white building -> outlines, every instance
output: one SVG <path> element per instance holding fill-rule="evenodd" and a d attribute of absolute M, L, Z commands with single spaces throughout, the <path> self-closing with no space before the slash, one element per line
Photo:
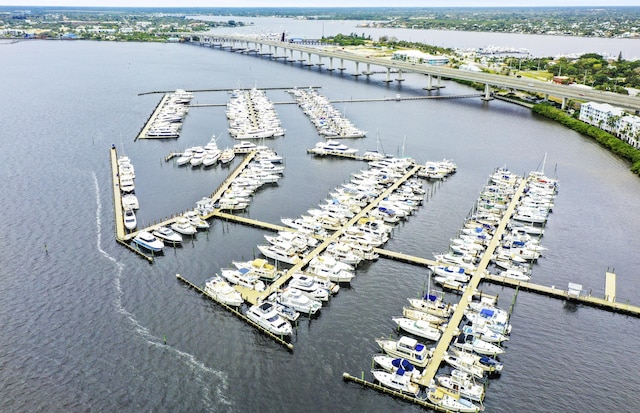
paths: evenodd
<path fill-rule="evenodd" d="M 622 117 L 619 121 L 618 133 L 620 139 L 635 147 L 636 149 L 640 149 L 640 117 L 632 115 Z"/>
<path fill-rule="evenodd" d="M 401 50 L 393 52 L 392 60 L 397 60 L 404 61 L 416 64 L 444 65 L 449 63 L 449 58 L 445 56 L 436 56 L 424 53 L 420 51 L 416 50 Z"/>
<path fill-rule="evenodd" d="M 581 105 L 579 118 L 580 120 L 595 126 L 608 132 L 617 132 L 619 129 L 619 121 L 626 113 L 621 109 L 605 103 L 588 102 Z"/>

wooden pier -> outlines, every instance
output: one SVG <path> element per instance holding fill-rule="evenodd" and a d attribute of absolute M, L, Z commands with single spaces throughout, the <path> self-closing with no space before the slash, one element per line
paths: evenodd
<path fill-rule="evenodd" d="M 353 225 L 398 187 L 407 180 L 414 176 L 421 167 L 415 166 L 387 189 L 377 198 L 370 203 L 365 207 L 341 228 L 326 238 L 313 250 L 308 254 L 301 258 L 300 262 L 293 266 L 281 276 L 263 292 L 259 292 L 238 286 L 236 288 L 242 295 L 245 300 L 252 304 L 256 304 L 259 301 L 263 300 L 271 294 L 281 288 L 291 278 L 293 274 L 299 271 L 311 261 L 315 257 L 323 252 L 329 244 L 336 241 L 344 232 L 346 228 Z"/>
<path fill-rule="evenodd" d="M 151 136 L 151 137 L 147 135 L 150 127 L 156 119 L 161 112 L 166 103 L 170 99 L 170 94 L 166 94 L 160 101 L 138 134 L 134 140 L 143 139 L 153 139 L 155 138 L 166 139 L 166 137 L 155 137 Z"/>
<path fill-rule="evenodd" d="M 448 324 L 434 350 L 432 356 L 419 381 L 422 386 L 428 387 L 435 376 L 443 360 L 444 354 L 458 330 L 460 324 L 466 308 L 484 275 L 493 253 L 497 247 L 503 233 L 524 191 L 527 181 L 522 178 L 520 183 L 494 234 L 470 280 L 454 312 L 450 318 Z"/>
<path fill-rule="evenodd" d="M 112 184 L 114 207 L 115 230 L 116 240 L 121 241 L 125 239 L 126 231 L 124 225 L 122 199 L 122 194 L 120 189 L 119 176 L 119 169 L 117 159 L 118 157 L 115 145 L 110 148 L 110 156 L 112 175 Z"/>
<path fill-rule="evenodd" d="M 240 312 L 235 308 L 228 305 L 217 300 L 206 293 L 200 288 L 183 277 L 179 274 L 176 274 L 176 278 L 186 284 L 191 288 L 198 292 L 203 296 L 211 300 L 242 320 L 246 322 L 271 338 L 291 351 L 294 345 L 284 340 L 280 337 L 272 333 L 250 319 Z"/>
<path fill-rule="evenodd" d="M 433 404 L 427 399 L 423 399 L 412 396 L 372 382 L 351 375 L 345 372 L 343 375 L 343 380 L 354 382 L 363 386 L 371 388 L 383 393 L 402 399 L 406 401 L 426 407 L 439 412 L 447 412 L 449 411 Z"/>

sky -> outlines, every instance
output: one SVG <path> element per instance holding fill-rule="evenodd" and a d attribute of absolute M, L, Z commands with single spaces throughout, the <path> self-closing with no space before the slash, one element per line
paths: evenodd
<path fill-rule="evenodd" d="M 640 0 L 501 0 L 353 0 L 224 0 L 0 0 L 0 6 L 18 6 L 22 7 L 31 6 L 57 6 L 90 7 L 94 6 L 111 7 L 321 7 L 460 7 L 488 7 L 575 6 L 640 6 Z"/>

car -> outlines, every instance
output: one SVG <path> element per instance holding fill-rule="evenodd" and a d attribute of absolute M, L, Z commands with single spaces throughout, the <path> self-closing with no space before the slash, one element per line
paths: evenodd
<path fill-rule="evenodd" d="M 532 87 L 533 87 L 533 84 L 532 83 L 528 83 L 527 86 Z"/>

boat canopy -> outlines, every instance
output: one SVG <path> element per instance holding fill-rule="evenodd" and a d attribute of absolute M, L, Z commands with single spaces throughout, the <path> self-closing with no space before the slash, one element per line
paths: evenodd
<path fill-rule="evenodd" d="M 480 314 L 482 317 L 489 318 L 493 317 L 495 313 L 493 310 L 487 308 L 483 308 L 480 312 Z"/>

